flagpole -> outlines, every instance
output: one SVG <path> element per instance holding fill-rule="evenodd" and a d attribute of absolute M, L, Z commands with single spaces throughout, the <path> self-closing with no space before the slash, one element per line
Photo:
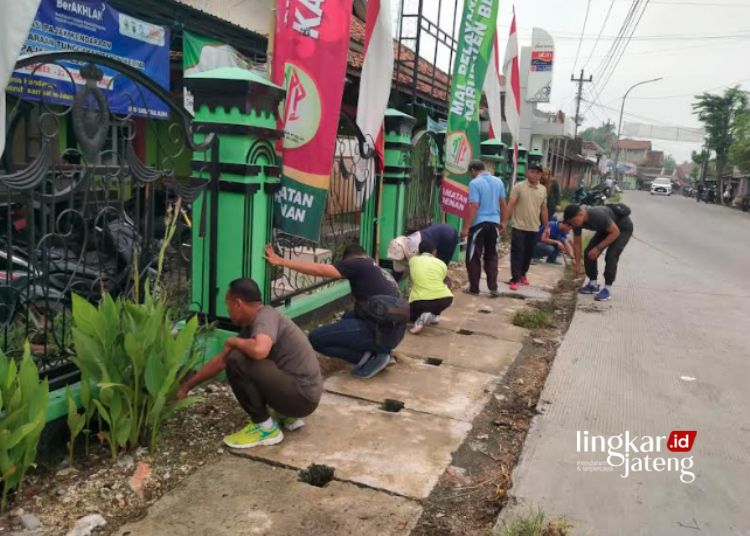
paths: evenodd
<path fill-rule="evenodd" d="M 267 66 L 266 71 L 268 80 L 272 80 L 272 71 L 273 59 L 275 44 L 275 35 L 277 12 L 278 0 L 274 0 L 270 11 L 269 22 L 270 27 L 268 35 L 267 58 Z"/>

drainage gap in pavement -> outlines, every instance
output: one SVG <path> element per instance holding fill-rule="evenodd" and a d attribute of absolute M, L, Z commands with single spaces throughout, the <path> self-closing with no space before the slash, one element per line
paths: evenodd
<path fill-rule="evenodd" d="M 404 407 L 404 402 L 399 400 L 391 399 L 385 399 L 383 403 L 382 408 L 384 411 L 389 412 L 397 413 L 401 411 Z"/>
<path fill-rule="evenodd" d="M 474 331 L 466 329 L 460 329 L 456 332 L 460 335 L 469 336 L 474 334 Z"/>
<path fill-rule="evenodd" d="M 321 488 L 324 487 L 333 480 L 335 468 L 326 465 L 313 463 L 307 469 L 299 471 L 299 481 L 303 482 L 310 485 Z"/>
<path fill-rule="evenodd" d="M 434 366 L 438 366 L 442 365 L 443 361 L 443 360 L 439 358 L 430 357 L 426 359 L 426 364 Z"/>

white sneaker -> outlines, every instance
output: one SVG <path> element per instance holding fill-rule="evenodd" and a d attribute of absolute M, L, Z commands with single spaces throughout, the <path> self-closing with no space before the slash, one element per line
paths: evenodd
<path fill-rule="evenodd" d="M 411 328 L 410 333 L 415 334 L 415 335 L 421 333 L 427 323 L 429 323 L 431 315 L 430 313 L 422 313 L 415 322 L 413 327 Z"/>
<path fill-rule="evenodd" d="M 431 318 L 429 323 L 432 325 L 437 325 L 440 323 L 441 319 L 442 318 L 438 315 L 434 315 L 434 313 Z"/>

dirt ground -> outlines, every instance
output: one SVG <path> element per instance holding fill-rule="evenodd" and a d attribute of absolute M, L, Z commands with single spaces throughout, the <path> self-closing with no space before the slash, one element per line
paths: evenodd
<path fill-rule="evenodd" d="M 506 503 L 512 484 L 511 473 L 517 463 L 532 419 L 539 411 L 540 395 L 560 343 L 570 324 L 575 307 L 578 283 L 566 277 L 561 281 L 549 302 L 537 305 L 555 319 L 557 326 L 551 329 L 535 330 L 525 342 L 522 351 L 509 369 L 490 402 L 474 421 L 472 430 L 462 445 L 454 454 L 452 464 L 445 472 L 429 497 L 424 502 L 424 511 L 412 535 L 417 536 L 456 535 L 487 535 L 492 528 L 500 511 Z"/>

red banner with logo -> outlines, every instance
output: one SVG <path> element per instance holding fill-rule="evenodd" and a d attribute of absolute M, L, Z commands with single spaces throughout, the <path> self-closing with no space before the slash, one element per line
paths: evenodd
<path fill-rule="evenodd" d="M 286 88 L 287 93 L 283 118 L 284 129 L 282 187 L 276 195 L 276 226 L 285 232 L 315 241 L 319 240 L 321 222 L 325 212 L 347 66 L 353 0 L 278 0 L 275 41 L 272 71 L 273 82 Z"/>

